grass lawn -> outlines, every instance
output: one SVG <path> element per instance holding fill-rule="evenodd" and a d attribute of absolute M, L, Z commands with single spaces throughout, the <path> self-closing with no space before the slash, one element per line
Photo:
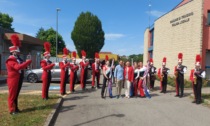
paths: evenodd
<path fill-rule="evenodd" d="M 202 98 L 205 99 L 210 100 L 210 94 L 202 94 Z"/>
<path fill-rule="evenodd" d="M 50 113 L 57 101 L 59 97 L 60 96 L 52 95 L 51 95 L 49 100 L 46 101 L 42 100 L 41 96 L 39 95 L 20 95 L 19 98 L 19 108 L 21 111 L 19 114 L 15 115 L 10 115 L 9 112 L 7 100 L 8 95 L 6 94 L 0 94 L 0 125 L 3 126 L 40 126 L 44 125 L 46 119 Z"/>

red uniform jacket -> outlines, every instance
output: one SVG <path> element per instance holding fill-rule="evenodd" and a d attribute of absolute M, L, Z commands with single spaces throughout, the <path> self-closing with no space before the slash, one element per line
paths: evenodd
<path fill-rule="evenodd" d="M 134 72 L 133 67 L 128 67 L 128 80 L 131 82 L 133 82 L 134 76 Z M 127 71 L 127 67 L 125 67 L 124 70 L 124 78 L 126 78 Z"/>
<path fill-rule="evenodd" d="M 65 63 L 63 62 L 59 62 L 59 66 L 61 70 L 60 76 L 61 78 L 61 84 L 63 84 L 65 80 L 65 75 L 66 77 L 65 73 L 66 75 L 66 71 L 70 65 L 70 63 L 63 64 Z"/>
<path fill-rule="evenodd" d="M 92 75 L 95 75 L 95 73 L 98 73 L 101 70 L 95 68 L 95 63 L 92 64 Z M 97 66 L 100 67 L 100 66 Z M 98 65 L 100 65 L 98 64 Z"/>
<path fill-rule="evenodd" d="M 71 64 L 70 70 L 71 69 L 71 73 L 70 73 L 70 85 L 71 85 L 70 87 L 71 87 L 71 90 L 73 90 L 73 85 L 72 85 L 74 80 L 74 73 L 76 71 L 79 69 L 79 66 L 78 65 Z M 72 86 L 72 87 L 71 86 Z"/>
<path fill-rule="evenodd" d="M 81 76 L 85 75 L 84 74 L 84 72 L 85 68 L 90 64 L 88 62 L 86 63 L 82 61 L 80 62 L 81 70 Z"/>
<path fill-rule="evenodd" d="M 49 65 L 48 65 L 46 60 L 42 60 L 41 62 L 41 66 L 43 70 L 42 77 L 43 82 L 45 79 L 46 81 L 47 82 L 48 78 L 48 71 L 52 69 L 55 64 L 53 63 Z M 44 81 L 44 83 L 45 83 L 45 82 Z M 46 84 L 47 84 L 47 83 L 46 83 Z"/>

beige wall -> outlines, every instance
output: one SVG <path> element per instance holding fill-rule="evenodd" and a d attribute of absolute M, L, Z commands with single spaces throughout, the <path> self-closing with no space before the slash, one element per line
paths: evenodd
<path fill-rule="evenodd" d="M 187 65 L 188 69 L 186 76 L 189 76 L 190 69 L 194 68 L 194 66 L 195 58 L 196 54 L 201 54 L 202 47 L 201 42 L 202 44 L 202 6 L 203 0 L 193 0 L 193 1 L 186 4 L 172 11 L 160 18 L 155 22 L 154 29 L 154 37 L 153 56 L 154 64 L 157 68 L 161 67 L 162 59 L 165 55 L 167 58 L 167 65 L 171 70 L 170 74 L 173 74 L 173 70 L 178 61 L 177 56 L 179 52 L 183 52 L 183 65 Z M 191 12 L 194 14 L 190 16 L 185 18 L 180 18 L 180 20 L 173 23 L 179 22 L 183 20 L 188 20 L 188 22 L 174 26 L 172 26 L 171 20 L 175 19 Z"/>
<path fill-rule="evenodd" d="M 148 39 L 149 33 L 149 29 L 146 29 L 145 33 L 144 34 L 144 47 L 143 60 L 143 64 L 147 64 L 146 63 L 148 59 L 148 47 L 149 37 Z"/>

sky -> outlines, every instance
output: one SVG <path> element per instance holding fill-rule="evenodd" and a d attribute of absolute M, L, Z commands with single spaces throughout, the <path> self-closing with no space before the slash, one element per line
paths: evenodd
<path fill-rule="evenodd" d="M 56 31 L 56 8 L 60 8 L 62 10 L 58 12 L 58 33 L 62 35 L 67 47 L 71 52 L 76 50 L 73 42 L 71 38 L 71 33 L 74 27 L 75 22 L 80 14 L 81 12 L 85 12 L 89 11 L 95 15 L 100 19 L 102 23 L 102 27 L 105 33 L 105 42 L 103 48 L 100 50 L 103 52 L 111 52 L 114 54 L 123 55 L 142 54 L 144 47 L 144 33 L 147 28 L 154 23 L 155 20 L 164 14 L 170 11 L 178 4 L 183 0 L 0 0 L 0 12 L 9 14 L 13 19 L 13 27 L 16 32 L 27 34 L 32 36 L 36 36 L 37 31 L 42 27 L 45 29 L 54 28 Z"/>

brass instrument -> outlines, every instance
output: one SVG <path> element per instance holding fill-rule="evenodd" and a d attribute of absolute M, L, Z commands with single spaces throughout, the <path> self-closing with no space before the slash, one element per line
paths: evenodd
<path fill-rule="evenodd" d="M 174 71 L 176 72 L 174 74 L 176 79 L 178 76 L 178 71 Z"/>
<path fill-rule="evenodd" d="M 192 77 L 194 78 L 194 84 L 197 84 L 197 77 L 196 76 Z"/>
<path fill-rule="evenodd" d="M 161 75 L 160 80 L 162 83 L 164 75 L 162 73 Z"/>
<path fill-rule="evenodd" d="M 193 76 L 194 82 L 194 84 L 197 84 L 197 76 L 195 76 L 195 71 Z"/>

